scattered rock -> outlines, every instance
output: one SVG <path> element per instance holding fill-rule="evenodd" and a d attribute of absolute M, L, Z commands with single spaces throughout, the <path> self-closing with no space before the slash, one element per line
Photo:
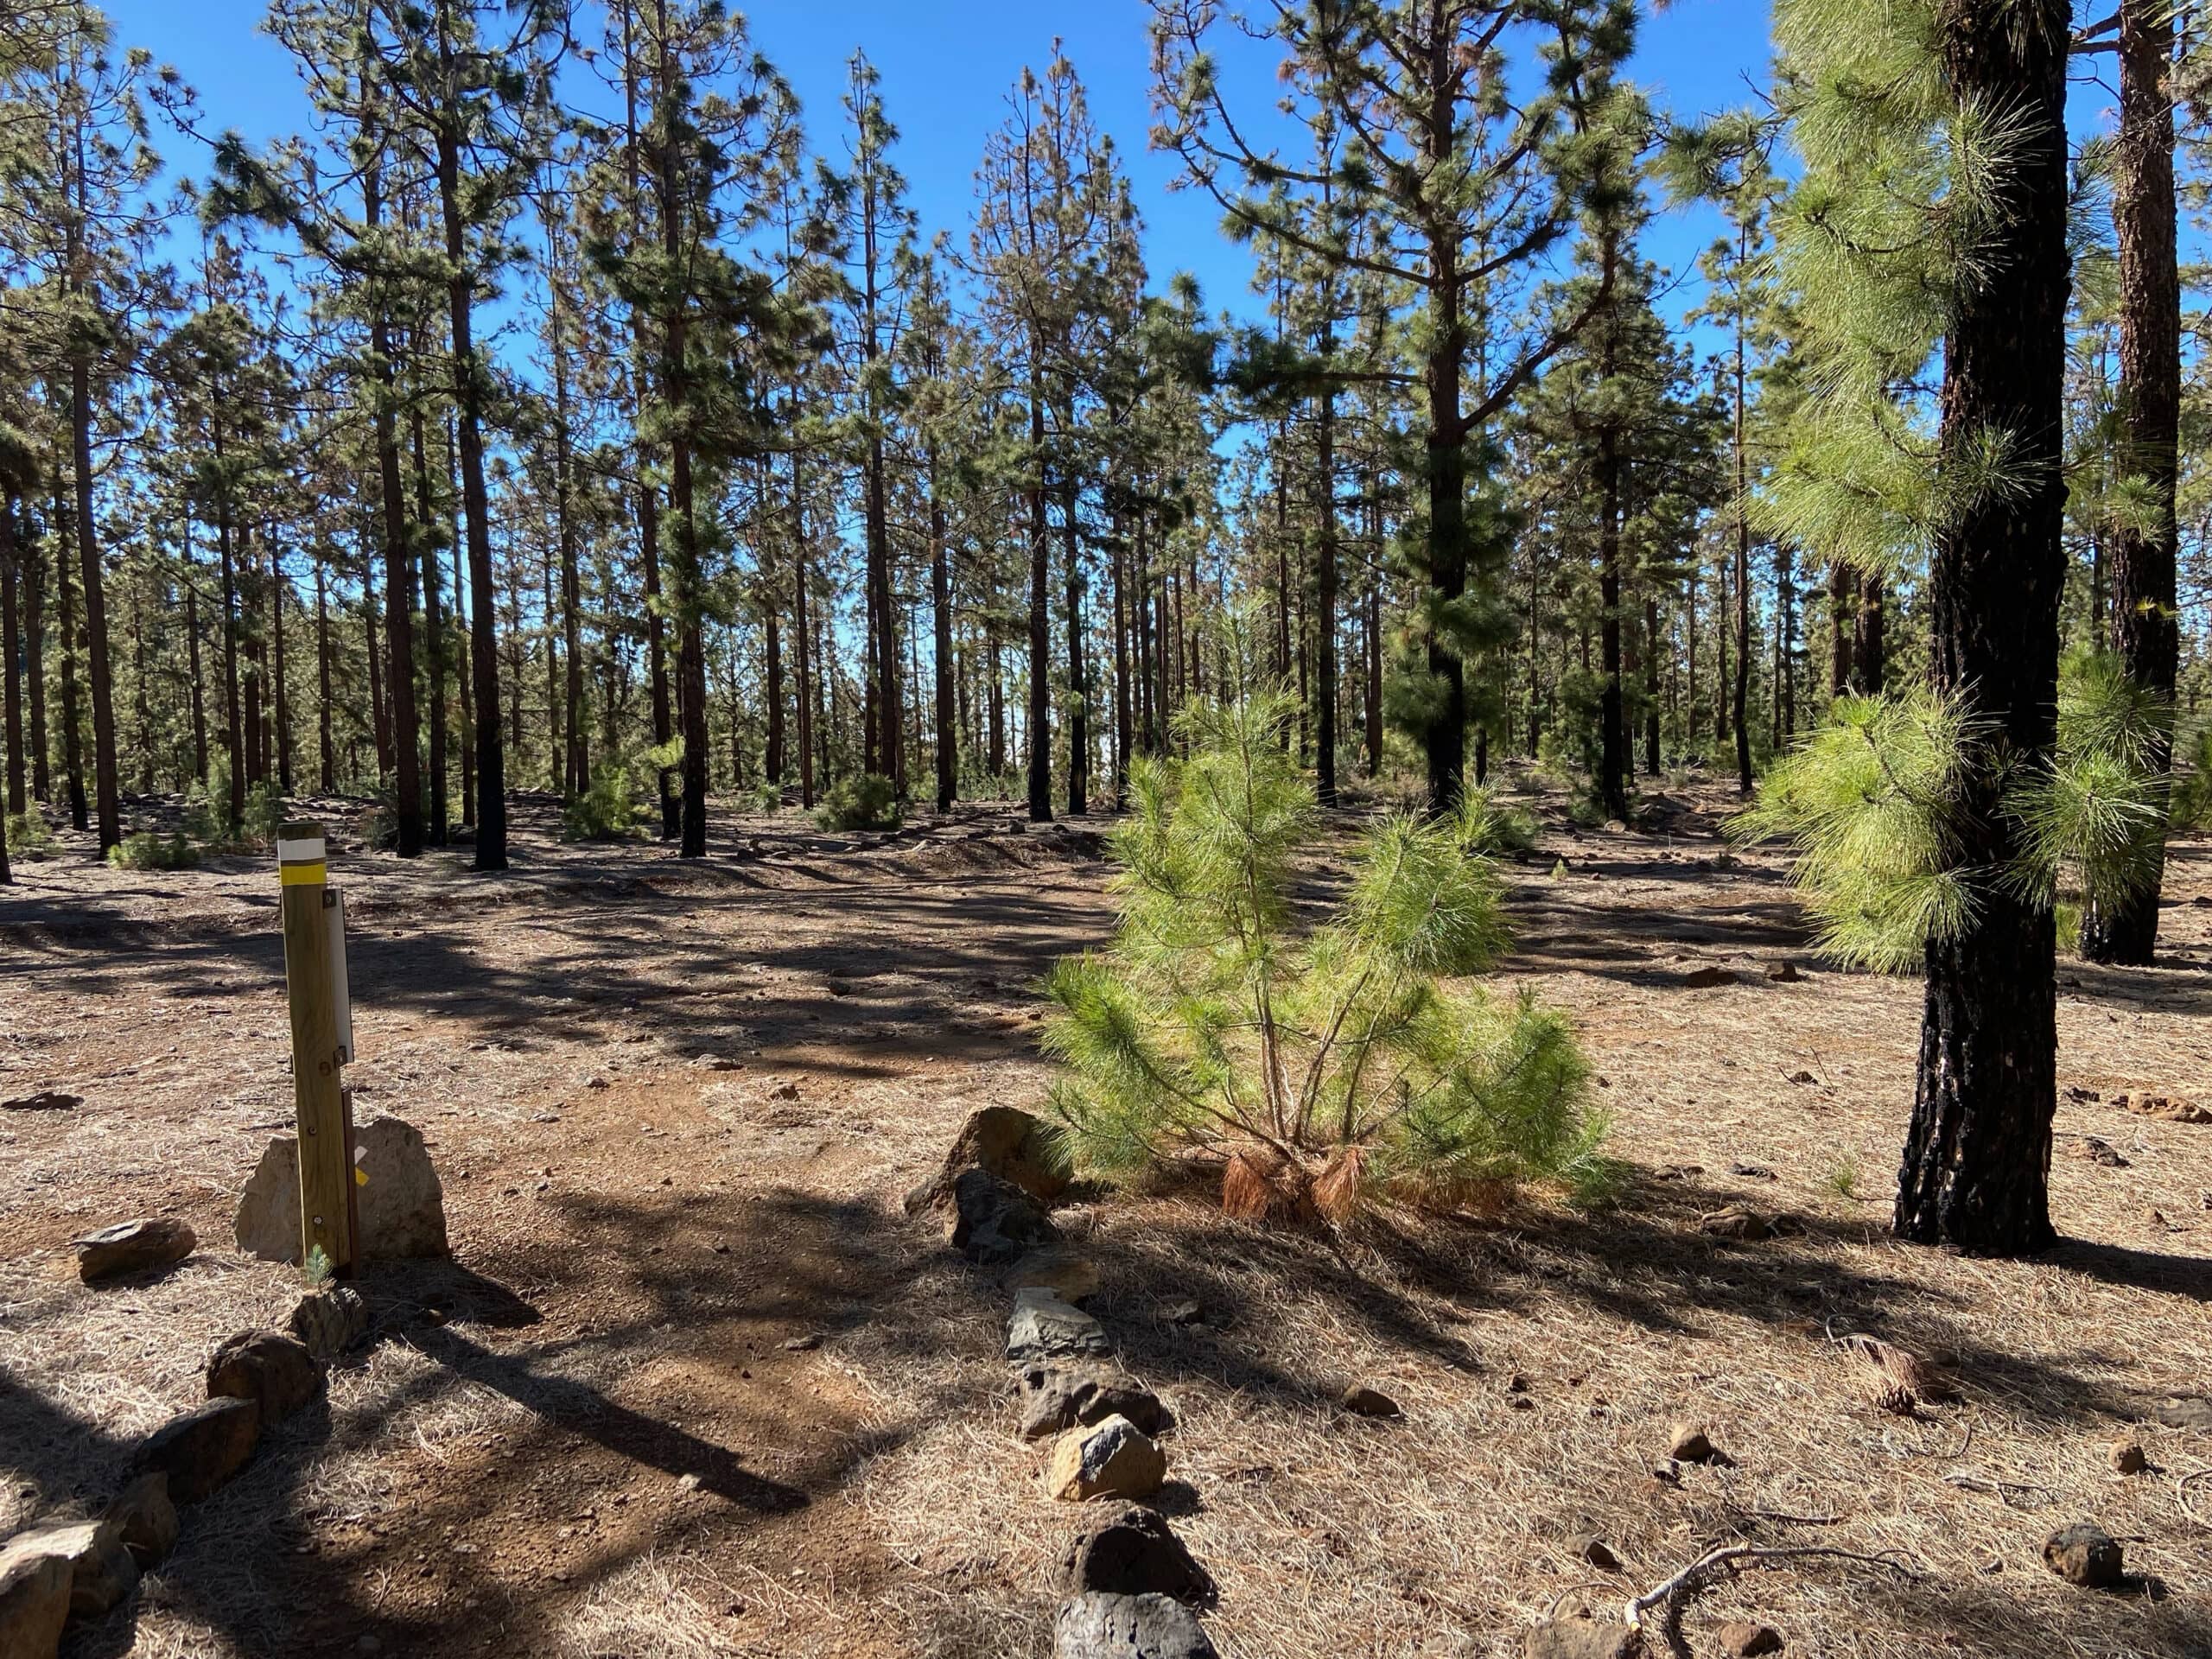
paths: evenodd
<path fill-rule="evenodd" d="M 176 1217 L 143 1217 L 103 1228 L 73 1240 L 80 1278 L 87 1284 L 124 1274 L 164 1268 L 183 1259 L 197 1246 L 196 1236 L 190 1225 Z"/>
<path fill-rule="evenodd" d="M 1693 970 L 1684 976 L 1682 983 L 1689 988 L 1709 988 L 1740 983 L 1739 975 L 1719 966 L 1707 965 Z"/>
<path fill-rule="evenodd" d="M 1766 971 L 1766 978 L 1770 982 L 1795 983 L 1802 982 L 1806 976 L 1801 972 L 1794 963 L 1786 960 L 1770 965 Z"/>
<path fill-rule="evenodd" d="M 1218 1593 L 1214 1582 L 1157 1511 L 1134 1504 L 1077 1532 L 1062 1554 L 1060 1573 L 1061 1593 L 1071 1598 L 1093 1592 L 1121 1596 L 1161 1595 L 1196 1608 L 1211 1607 Z"/>
<path fill-rule="evenodd" d="M 677 1478 L 675 1483 L 677 1491 L 687 1493 L 699 1490 L 702 1484 L 702 1477 L 695 1471 L 687 1471 Z"/>
<path fill-rule="evenodd" d="M 261 1410 L 252 1399 L 216 1398 L 166 1424 L 141 1445 L 133 1461 L 136 1471 L 164 1473 L 172 1503 L 195 1503 L 222 1486 L 249 1461 L 258 1439 Z"/>
<path fill-rule="evenodd" d="M 953 1212 L 950 1242 L 972 1260 L 983 1264 L 1010 1263 L 1040 1245 L 1058 1241 L 1058 1230 L 1022 1190 L 978 1166 L 963 1170 L 953 1183 Z"/>
<path fill-rule="evenodd" d="M 1110 1351 L 1110 1345 L 1097 1319 L 1042 1287 L 1032 1287 L 1017 1292 L 1006 1342 L 1005 1357 L 1021 1362 L 1103 1355 Z"/>
<path fill-rule="evenodd" d="M 1731 1173 L 1738 1177 L 1773 1182 L 1778 1179 L 1777 1173 L 1771 1167 L 1754 1163 L 1738 1160 L 1732 1163 Z"/>
<path fill-rule="evenodd" d="M 1668 1455 L 1678 1463 L 1729 1465 L 1732 1461 L 1714 1446 L 1706 1425 L 1680 1421 L 1669 1428 Z"/>
<path fill-rule="evenodd" d="M 135 1478 L 109 1507 L 105 1517 L 114 1527 L 120 1541 L 143 1570 L 163 1560 L 174 1546 L 179 1532 L 179 1521 L 169 1495 L 167 1474 L 149 1471 Z"/>
<path fill-rule="evenodd" d="M 1217 1652 L 1191 1610 L 1170 1598 L 1154 1594 L 1131 1596 L 1090 1592 L 1072 1599 L 1062 1605 L 1054 1619 L 1052 1659 L 1217 1659 Z"/>
<path fill-rule="evenodd" d="M 50 1535 L 35 1532 L 19 1535 L 0 1548 L 0 1659 L 54 1659 L 70 1608 L 73 1572 L 69 1558 L 50 1547 Z"/>
<path fill-rule="evenodd" d="M 104 1521 L 73 1522 L 47 1529 L 48 1547 L 61 1552 L 70 1562 L 72 1573 L 68 1610 L 73 1618 L 93 1618 L 105 1612 L 129 1595 L 139 1578 L 139 1566 L 125 1547 L 117 1528 Z"/>
<path fill-rule="evenodd" d="M 1187 1326 L 1206 1323 L 1206 1309 L 1203 1304 L 1193 1299 L 1184 1298 L 1169 1301 L 1160 1306 L 1159 1316 L 1165 1323 L 1178 1326 Z"/>
<path fill-rule="evenodd" d="M 779 1344 L 783 1351 L 798 1352 L 810 1351 L 820 1348 L 821 1339 L 818 1334 L 807 1333 L 786 1339 Z"/>
<path fill-rule="evenodd" d="M 2151 1408 L 2150 1416 L 2162 1426 L 2212 1433 L 2212 1396 L 2176 1396 L 2167 1398 Z"/>
<path fill-rule="evenodd" d="M 1340 1398 L 1341 1407 L 1349 1414 L 1367 1418 L 1394 1418 L 1402 1414 L 1397 1402 L 1386 1394 L 1365 1385 L 1354 1384 L 1346 1388 Z"/>
<path fill-rule="evenodd" d="M 1096 1425 L 1069 1431 L 1055 1445 L 1047 1473 L 1047 1486 L 1052 1497 L 1063 1501 L 1084 1501 L 1096 1497 L 1147 1498 L 1158 1491 L 1165 1479 L 1166 1459 L 1154 1442 L 1125 1418 L 1111 1415 Z"/>
<path fill-rule="evenodd" d="M 913 1189 L 905 1200 L 907 1214 L 915 1215 L 953 1198 L 955 1185 L 966 1169 L 979 1168 L 1016 1187 L 1033 1199 L 1046 1204 L 1058 1197 L 1071 1179 L 1068 1160 L 1055 1129 L 1031 1114 L 1011 1107 L 990 1106 L 972 1112 L 954 1141 L 939 1175 Z"/>
<path fill-rule="evenodd" d="M 372 1118 L 356 1128 L 357 1169 L 366 1179 L 358 1191 L 359 1248 L 363 1258 L 375 1260 L 443 1256 L 449 1253 L 442 1187 L 421 1131 L 397 1117 Z M 296 1138 L 287 1135 L 271 1140 L 241 1196 L 233 1229 L 239 1249 L 266 1261 L 297 1262 L 302 1250 Z"/>
<path fill-rule="evenodd" d="M 2101 1138 L 2086 1136 L 2074 1145 L 2074 1156 L 2109 1167 L 2122 1168 L 2130 1166 L 2130 1160 Z"/>
<path fill-rule="evenodd" d="M 1615 1553 L 1605 1541 L 1595 1534 L 1583 1534 L 1571 1541 L 1570 1548 L 1577 1559 L 1603 1572 L 1616 1573 L 1623 1571 L 1623 1565 Z"/>
<path fill-rule="evenodd" d="M 2131 1103 L 2123 1096 L 2118 1097 L 2116 1103 L 2126 1104 L 2128 1109 L 2140 1116 L 2169 1122 L 2190 1124 L 2212 1123 L 2212 1110 L 2188 1100 L 2157 1096 L 2144 1096 Z"/>
<path fill-rule="evenodd" d="M 2148 1460 L 2144 1448 L 2139 1442 L 2131 1440 L 2124 1440 L 2112 1443 L 2107 1451 L 2108 1462 L 2114 1472 L 2123 1476 L 2130 1476 L 2142 1472 L 2148 1467 Z"/>
<path fill-rule="evenodd" d="M 1013 1294 L 1027 1288 L 1046 1288 L 1070 1304 L 1081 1304 L 1097 1292 L 1100 1276 L 1095 1264 L 1079 1251 L 1064 1246 L 1048 1246 L 1027 1251 L 999 1280 L 1002 1288 Z"/>
<path fill-rule="evenodd" d="M 258 1404 L 264 1426 L 281 1421 L 312 1399 L 322 1382 L 322 1367 L 304 1343 L 294 1337 L 268 1329 L 239 1332 L 224 1342 L 211 1358 L 207 1373 L 207 1396 L 251 1399 Z"/>
<path fill-rule="evenodd" d="M 81 1096 L 56 1090 L 48 1090 L 24 1096 L 0 1100 L 0 1109 L 28 1111 L 42 1110 L 70 1110 L 84 1103 Z"/>
<path fill-rule="evenodd" d="M 1646 1651 L 1638 1630 L 1615 1619 L 1595 1619 L 1584 1609 L 1543 1621 L 1525 1634 L 1522 1649 L 1524 1659 L 1642 1659 Z"/>
<path fill-rule="evenodd" d="M 1173 1414 L 1154 1394 L 1134 1384 L 1119 1382 L 1093 1369 L 1032 1365 L 1020 1376 L 1020 1387 L 1023 1409 L 1019 1433 L 1024 1440 L 1040 1440 L 1077 1427 L 1095 1425 L 1116 1414 L 1127 1419 L 1148 1435 L 1158 1437 L 1173 1427 Z"/>
<path fill-rule="evenodd" d="M 1700 1232 L 1710 1236 L 1747 1242 L 1760 1242 L 1773 1238 L 1777 1230 L 1771 1218 L 1738 1205 L 1702 1216 L 1700 1220 Z"/>
<path fill-rule="evenodd" d="M 2122 1576 L 2122 1552 L 2120 1544 L 2108 1534 L 2093 1523 L 2081 1522 L 2063 1529 L 2051 1535 L 2044 1546 L 2044 1559 L 2051 1570 L 2070 1584 L 2082 1587 L 2105 1588 L 2119 1585 Z"/>
<path fill-rule="evenodd" d="M 1718 1640 L 1724 1652 L 1735 1659 L 1752 1659 L 1782 1651 L 1784 1646 L 1783 1637 L 1773 1627 L 1751 1621 L 1738 1620 L 1724 1624 L 1718 1634 Z"/>
<path fill-rule="evenodd" d="M 1802 1069 L 1789 1075 L 1787 1080 L 1794 1085 L 1808 1085 L 1816 1084 L 1817 1078 L 1811 1071 Z"/>
<path fill-rule="evenodd" d="M 800 1090 L 796 1081 L 785 1081 L 769 1090 L 767 1099 L 773 1101 L 797 1101 L 800 1096 Z"/>
<path fill-rule="evenodd" d="M 327 1363 L 358 1344 L 368 1333 L 369 1311 L 359 1293 L 347 1285 L 325 1285 L 304 1295 L 289 1319 L 289 1329 L 315 1359 Z"/>

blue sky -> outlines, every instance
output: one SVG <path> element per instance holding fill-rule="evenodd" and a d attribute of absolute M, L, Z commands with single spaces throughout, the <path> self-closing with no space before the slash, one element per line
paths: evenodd
<path fill-rule="evenodd" d="M 1217 212 L 1197 194 L 1170 192 L 1176 162 L 1147 149 L 1149 72 L 1144 0 L 976 0 L 957 5 L 912 0 L 845 0 L 830 4 L 777 0 L 746 8 L 756 41 L 798 90 L 817 144 L 833 143 L 846 58 L 862 43 L 880 70 L 886 106 L 903 134 L 899 158 L 926 230 L 949 229 L 963 240 L 983 137 L 1004 116 L 1004 97 L 1025 65 L 1042 67 L 1058 35 L 1088 87 L 1096 120 L 1119 144 L 1147 224 L 1147 255 L 1156 283 L 1178 269 L 1195 273 L 1211 306 L 1244 307 L 1247 257 L 1219 235 Z M 308 111 L 289 55 L 257 31 L 264 0 L 105 0 L 121 42 L 145 47 L 196 87 L 210 126 L 237 129 L 256 144 L 305 125 Z M 1767 61 L 1767 0 L 1679 0 L 1666 12 L 1643 19 L 1633 75 L 1661 108 L 1689 116 L 1745 103 Z M 1649 251 L 1664 265 L 1685 267 L 1717 229 L 1717 219 L 1698 213 L 1670 216 L 1656 227 Z M 182 139 L 168 137 L 163 145 L 185 171 L 205 171 Z"/>

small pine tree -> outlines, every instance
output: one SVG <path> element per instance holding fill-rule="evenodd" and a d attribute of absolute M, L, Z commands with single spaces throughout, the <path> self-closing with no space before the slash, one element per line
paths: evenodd
<path fill-rule="evenodd" d="M 1046 982 L 1056 1005 L 1044 1040 L 1068 1068 L 1052 1097 L 1078 1160 L 1110 1173 L 1185 1164 L 1217 1172 L 1232 1214 L 1346 1217 L 1380 1193 L 1448 1208 L 1529 1179 L 1555 1179 L 1594 1198 L 1611 1173 L 1596 1151 L 1605 1125 L 1586 1105 L 1587 1068 L 1564 1016 L 1523 996 L 1503 1000 L 1448 982 L 1489 969 L 1510 944 L 1489 850 L 1509 826 L 1481 791 L 1443 820 L 1392 815 L 1362 837 L 1344 901 L 1334 917 L 1300 938 L 1293 931 L 1289 879 L 1319 830 L 1313 790 L 1282 741 L 1294 706 L 1286 695 L 1251 690 L 1230 702 L 1192 702 L 1177 719 L 1187 761 L 1140 760 L 1131 767 L 1132 816 L 1113 836 L 1122 920 L 1108 950 L 1060 960 Z"/>

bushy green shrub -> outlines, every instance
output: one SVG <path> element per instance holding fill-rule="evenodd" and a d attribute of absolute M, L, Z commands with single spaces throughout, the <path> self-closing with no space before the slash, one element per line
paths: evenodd
<path fill-rule="evenodd" d="M 2185 761 L 2177 754 L 2171 805 L 2171 824 L 2175 830 L 2185 832 L 2212 831 L 2212 724 L 2196 733 L 2193 748 Z"/>
<path fill-rule="evenodd" d="M 141 831 L 124 837 L 119 844 L 108 849 L 108 862 L 118 868 L 137 871 L 166 871 L 191 868 L 200 862 L 200 849 L 189 836 L 181 832 L 165 836 L 152 831 Z"/>
<path fill-rule="evenodd" d="M 257 848 L 274 847 L 279 828 L 288 814 L 287 804 L 276 781 L 266 779 L 251 786 L 246 793 L 243 821 L 240 827 L 242 838 Z"/>
<path fill-rule="evenodd" d="M 585 793 L 569 797 L 563 808 L 563 836 L 567 840 L 602 842 L 631 839 L 640 833 L 640 815 L 628 766 L 619 764 L 602 764 Z"/>
<path fill-rule="evenodd" d="M 903 809 L 892 780 L 879 774 L 870 773 L 840 779 L 827 789 L 815 815 L 818 826 L 832 830 L 891 830 L 899 828 L 903 819 Z"/>
<path fill-rule="evenodd" d="M 1067 1067 L 1052 1096 L 1073 1152 L 1085 1165 L 1112 1173 L 1194 1162 L 1219 1171 L 1224 1206 L 1242 1215 L 1317 1214 L 1340 1220 L 1382 1193 L 1449 1208 L 1529 1179 L 1553 1179 L 1595 1197 L 1613 1178 L 1597 1150 L 1605 1125 L 1587 1106 L 1587 1068 L 1564 1016 L 1524 996 L 1502 999 L 1452 982 L 1484 970 L 1508 948 L 1498 878 L 1481 849 L 1499 833 L 1497 810 L 1478 792 L 1462 812 L 1440 822 L 1394 814 L 1364 836 L 1338 914 L 1301 938 L 1291 931 L 1288 888 L 1294 862 L 1317 838 L 1313 789 L 1279 741 L 1292 706 L 1285 696 L 1257 691 L 1228 704 L 1193 703 L 1177 721 L 1191 759 L 1133 766 L 1130 817 L 1112 836 L 1122 918 L 1109 949 L 1058 962 L 1045 987 L 1057 1007 L 1046 1027 L 1046 1045 Z"/>
<path fill-rule="evenodd" d="M 26 862 L 52 856 L 55 847 L 55 839 L 41 812 L 34 808 L 21 814 L 8 815 L 6 821 L 6 844 L 11 858 Z"/>

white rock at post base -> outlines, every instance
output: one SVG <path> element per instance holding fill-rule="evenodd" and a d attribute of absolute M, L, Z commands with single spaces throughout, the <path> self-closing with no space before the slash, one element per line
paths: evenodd
<path fill-rule="evenodd" d="M 400 1118 L 386 1116 L 356 1126 L 357 1166 L 368 1178 L 358 1192 L 360 1251 L 369 1261 L 449 1255 L 442 1187 L 421 1132 Z M 238 1248 L 248 1254 L 273 1262 L 298 1262 L 301 1250 L 296 1137 L 284 1135 L 273 1138 L 241 1195 L 234 1227 Z"/>

